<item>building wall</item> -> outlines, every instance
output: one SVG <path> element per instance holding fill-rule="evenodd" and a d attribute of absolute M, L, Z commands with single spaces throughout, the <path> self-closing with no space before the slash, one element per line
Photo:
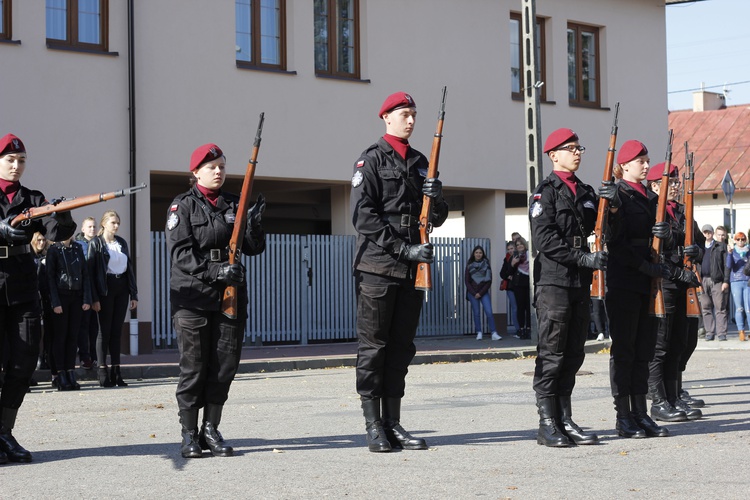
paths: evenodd
<path fill-rule="evenodd" d="M 287 57 L 289 74 L 235 68 L 234 3 L 205 0 L 162 0 L 135 3 L 136 179 L 147 182 L 152 172 L 185 173 L 192 149 L 205 142 L 217 142 L 227 154 L 229 175 L 243 175 L 261 111 L 266 117 L 257 175 L 260 179 L 331 184 L 331 225 L 333 234 L 352 234 L 348 187 L 355 159 L 385 131 L 376 113 L 385 96 L 400 89 L 413 94 L 420 116 L 411 145 L 429 155 L 442 85 L 448 88 L 440 171 L 446 190 L 465 199 L 465 235 L 492 237 L 492 262 L 502 263 L 506 191 L 525 192 L 523 103 L 510 99 L 508 20 L 511 11 L 521 11 L 519 0 L 414 0 L 360 0 L 362 83 L 315 77 L 313 54 L 313 3 L 306 0 L 287 0 Z M 52 196 L 71 196 L 124 188 L 129 182 L 127 1 L 109 0 L 109 49 L 119 55 L 97 55 L 46 49 L 44 2 L 13 2 L 13 33 L 22 45 L 0 44 L 0 55 L 5 69 L 0 75 L 4 98 L 0 106 L 0 131 L 19 134 L 29 149 L 29 163 L 23 182 Z M 547 103 L 542 104 L 542 136 L 563 125 L 577 130 L 587 151 L 579 177 L 595 186 L 601 178 L 615 102 L 621 102 L 619 143 L 638 137 L 658 153 L 667 128 L 665 18 L 663 3 L 650 0 L 574 0 L 537 3 L 537 14 L 546 18 Z M 602 109 L 595 110 L 567 105 L 566 24 L 568 20 L 603 27 L 600 34 Z M 123 236 L 135 223 L 140 294 L 139 321 L 150 321 L 149 196 L 149 192 L 75 212 L 76 220 L 113 208 L 121 212 Z M 130 202 L 136 205 L 136 222 L 128 219 Z"/>

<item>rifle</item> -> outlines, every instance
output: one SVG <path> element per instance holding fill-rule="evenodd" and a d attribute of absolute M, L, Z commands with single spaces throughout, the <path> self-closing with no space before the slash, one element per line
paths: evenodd
<path fill-rule="evenodd" d="M 684 174 L 685 212 L 685 237 L 684 246 L 686 247 L 695 243 L 694 236 L 694 180 L 693 153 L 688 153 L 688 143 L 685 141 L 686 171 Z M 701 311 L 698 298 L 702 292 L 702 286 L 688 288 L 686 294 L 686 303 L 687 317 L 696 318 L 701 316 Z M 692 271 L 698 277 L 698 281 L 701 281 L 700 275 L 696 265 L 691 258 L 685 255 L 683 258 L 683 264 L 686 269 Z"/>
<path fill-rule="evenodd" d="M 68 200 L 64 198 L 54 199 L 47 204 L 39 207 L 33 207 L 25 209 L 22 213 L 13 218 L 10 224 L 14 227 L 38 218 L 51 215 L 58 212 L 63 212 L 102 202 L 132 194 L 145 188 L 147 185 L 143 182 L 141 185 L 107 193 L 93 194 L 75 198 Z"/>
<path fill-rule="evenodd" d="M 594 231 L 595 238 L 593 252 L 599 252 L 604 250 L 605 238 L 605 228 L 608 222 L 609 206 L 609 200 L 600 197 L 599 201 L 596 225 Z M 614 120 L 612 125 L 603 178 L 603 182 L 613 182 L 613 167 L 615 159 L 615 150 L 618 127 L 619 102 L 616 102 Z M 605 299 L 605 275 L 603 270 L 595 270 L 592 277 L 591 298 L 600 299 Z"/>
<path fill-rule="evenodd" d="M 656 217 L 656 223 L 665 221 L 667 204 L 669 176 L 671 164 L 673 131 L 670 128 L 665 164 L 661 180 L 661 186 L 658 201 Z M 665 310 L 661 277 L 653 277 L 651 283 L 651 296 L 649 306 L 649 315 L 661 318 L 666 316 Z M 651 261 L 654 263 L 661 263 L 662 257 L 662 243 L 661 238 L 654 236 L 651 248 Z"/>
<path fill-rule="evenodd" d="M 444 86 L 442 90 L 442 97 L 438 117 L 437 128 L 434 135 L 428 170 L 425 178 L 433 178 L 437 176 L 442 135 L 442 131 L 445 112 L 445 103 L 447 88 Z M 424 196 L 419 221 L 420 238 L 421 244 L 429 243 L 429 234 L 432 230 L 432 225 L 430 220 L 432 200 L 429 196 Z M 420 290 L 427 291 L 432 289 L 431 276 L 431 267 L 429 263 L 419 263 L 415 283 L 415 289 Z"/>
<path fill-rule="evenodd" d="M 228 246 L 229 252 L 229 263 L 234 264 L 240 261 L 241 257 L 241 249 L 247 222 L 247 212 L 249 204 L 258 156 L 264 119 L 264 113 L 261 113 L 250 159 L 247 166 L 236 214 L 232 235 Z M 221 306 L 222 313 L 227 317 L 231 319 L 237 319 L 237 287 L 234 285 L 228 285 L 225 289 Z"/>

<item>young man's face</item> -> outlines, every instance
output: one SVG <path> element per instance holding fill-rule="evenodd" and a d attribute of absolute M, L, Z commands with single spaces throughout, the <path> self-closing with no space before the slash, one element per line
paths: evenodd
<path fill-rule="evenodd" d="M 383 115 L 386 126 L 386 133 L 402 139 L 407 139 L 412 135 L 416 119 L 417 112 L 415 108 L 410 107 L 397 109 Z"/>
<path fill-rule="evenodd" d="M 723 229 L 717 229 L 714 236 L 717 241 L 722 242 L 726 242 L 727 234 Z"/>
<path fill-rule="evenodd" d="M 549 152 L 549 156 L 553 164 L 553 169 L 571 172 L 577 171 L 581 162 L 583 152 L 578 140 L 564 144 Z"/>

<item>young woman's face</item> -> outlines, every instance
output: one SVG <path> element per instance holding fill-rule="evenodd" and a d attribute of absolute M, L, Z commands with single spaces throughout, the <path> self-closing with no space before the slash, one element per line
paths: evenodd
<path fill-rule="evenodd" d="M 512 243 L 507 246 L 506 250 L 508 253 L 512 253 L 515 252 L 515 245 Z"/>
<path fill-rule="evenodd" d="M 104 232 L 112 235 L 116 234 L 119 228 L 120 222 L 119 217 L 109 217 L 103 226 Z"/>
<path fill-rule="evenodd" d="M 474 258 L 475 261 L 479 261 L 483 259 L 484 255 L 484 253 L 482 249 L 476 249 L 473 254 Z"/>
<path fill-rule="evenodd" d="M 38 253 L 42 252 L 44 249 L 46 245 L 46 239 L 43 235 L 39 234 L 37 235 L 36 235 L 32 241 L 32 244 Z"/>
<path fill-rule="evenodd" d="M 26 153 L 11 153 L 0 156 L 0 179 L 11 182 L 19 181 L 25 169 L 26 161 Z"/>
<path fill-rule="evenodd" d="M 526 248 L 524 244 L 520 242 L 519 241 L 516 245 L 516 251 L 519 251 L 517 252 L 522 253 L 526 251 Z"/>

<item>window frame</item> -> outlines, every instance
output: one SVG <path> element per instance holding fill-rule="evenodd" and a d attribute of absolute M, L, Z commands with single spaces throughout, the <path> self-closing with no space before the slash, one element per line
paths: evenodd
<path fill-rule="evenodd" d="M 574 31 L 576 43 L 575 53 L 576 73 L 575 77 L 576 89 L 576 94 L 575 98 L 570 98 L 570 90 L 568 87 L 568 98 L 569 104 L 577 106 L 596 108 L 601 108 L 601 56 L 600 33 L 600 27 L 573 22 L 568 21 L 566 31 L 566 45 L 569 31 Z M 594 76 L 596 84 L 595 86 L 596 100 L 584 100 L 583 95 L 584 84 L 583 77 L 582 32 L 593 33 L 595 52 L 594 62 L 596 67 Z M 569 57 L 571 53 L 569 45 L 566 49 L 566 53 Z M 570 72 L 568 67 L 567 76 L 570 81 Z"/>
<path fill-rule="evenodd" d="M 545 85 L 541 87 L 539 96 L 541 101 L 547 102 L 546 85 L 546 38 L 545 34 L 546 22 L 546 18 L 540 16 L 536 16 L 536 23 L 539 28 L 539 59 L 538 64 L 540 68 L 540 79 Z M 524 82 L 524 59 L 525 53 L 523 41 L 522 14 L 515 12 L 511 12 L 509 20 L 517 20 L 519 28 L 518 33 L 519 59 L 520 63 L 519 74 L 519 91 L 515 92 L 511 89 L 511 97 L 515 100 L 524 100 L 523 96 L 525 87 Z"/>
<path fill-rule="evenodd" d="M 261 40 L 262 34 L 260 8 L 260 0 L 250 0 L 251 16 L 251 61 L 242 60 L 235 58 L 237 67 L 249 69 L 262 69 L 283 71 L 287 71 L 287 63 L 286 24 L 286 0 L 279 0 L 279 63 L 275 64 L 263 63 L 261 53 L 262 49 Z M 237 20 L 235 17 L 235 33 L 237 33 Z"/>
<path fill-rule="evenodd" d="M 53 48 L 70 49 L 88 52 L 99 52 L 108 53 L 108 37 L 109 33 L 108 24 L 109 0 L 98 0 L 99 4 L 99 34 L 100 42 L 96 44 L 79 41 L 79 27 L 78 23 L 79 7 L 79 0 L 66 0 L 66 39 L 62 39 L 46 38 L 47 48 Z M 47 7 L 45 1 L 45 13 Z"/>
<path fill-rule="evenodd" d="M 361 81 L 360 9 L 360 0 L 352 0 L 354 13 L 353 15 L 354 33 L 353 39 L 354 67 L 354 72 L 352 73 L 341 71 L 338 59 L 338 50 L 339 46 L 338 33 L 336 29 L 336 17 L 340 0 L 323 0 L 327 3 L 328 13 L 326 17 L 326 30 L 328 34 L 326 42 L 326 48 L 329 65 L 329 70 L 318 69 L 316 62 L 317 56 L 317 47 L 314 39 L 314 63 L 316 76 L 325 77 L 354 80 Z M 313 15 L 314 23 L 317 19 L 317 14 L 313 5 L 314 12 Z M 315 28 L 312 36 L 315 36 Z"/>
<path fill-rule="evenodd" d="M 0 23 L 0 40 L 5 41 L 12 40 L 12 0 L 2 0 L 2 6 L 0 9 L 2 12 L 2 23 Z"/>

